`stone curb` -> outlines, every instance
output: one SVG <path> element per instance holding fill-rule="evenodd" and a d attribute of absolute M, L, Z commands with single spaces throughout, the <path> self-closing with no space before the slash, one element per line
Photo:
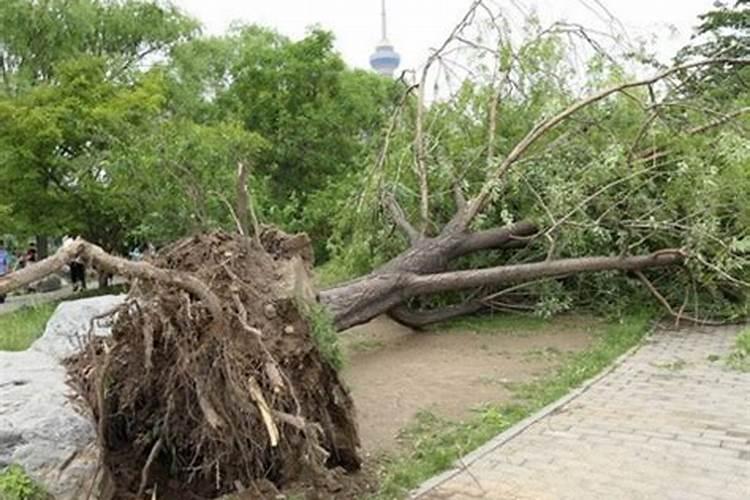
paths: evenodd
<path fill-rule="evenodd" d="M 653 326 L 639 343 L 617 358 L 609 367 L 605 368 L 602 372 L 587 380 L 580 386 L 561 398 L 551 403 L 502 432 L 480 447 L 459 459 L 454 464 L 452 468 L 427 480 L 409 494 L 408 499 L 417 499 L 464 471 L 472 464 L 476 462 L 489 453 L 505 444 L 513 439 L 535 423 L 576 399 L 587 391 L 591 387 L 604 378 L 621 365 L 647 342 L 656 329 Z"/>

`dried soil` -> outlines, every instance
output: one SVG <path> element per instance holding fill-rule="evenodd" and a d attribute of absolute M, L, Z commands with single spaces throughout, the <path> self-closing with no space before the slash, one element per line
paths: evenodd
<path fill-rule="evenodd" d="M 532 329 L 503 329 L 495 333 L 456 329 L 444 331 L 415 332 L 384 317 L 341 333 L 348 352 L 348 362 L 342 376 L 350 388 L 357 408 L 363 448 L 368 455 L 397 450 L 399 431 L 409 424 L 419 411 L 427 410 L 446 418 L 459 420 L 468 417 L 472 409 L 486 403 L 507 403 L 512 397 L 511 384 L 530 381 L 553 370 L 567 354 L 583 350 L 591 344 L 595 320 L 575 317 L 561 317 L 546 325 Z"/>

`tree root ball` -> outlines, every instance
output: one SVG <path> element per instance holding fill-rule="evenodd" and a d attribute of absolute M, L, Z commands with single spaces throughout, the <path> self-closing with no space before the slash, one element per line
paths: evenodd
<path fill-rule="evenodd" d="M 162 250 L 151 262 L 160 268 L 188 273 L 198 279 L 220 300 L 223 318 L 213 318 L 205 304 L 193 295 L 157 280 L 135 280 L 124 305 L 116 313 L 111 339 L 92 339 L 82 353 L 68 361 L 71 382 L 96 424 L 101 461 L 100 498 L 150 498 L 155 491 L 158 498 L 212 498 L 244 490 L 254 498 L 273 497 L 269 491 L 300 483 L 330 485 L 337 475 L 360 468 L 359 442 L 352 400 L 335 370 L 322 356 L 311 335 L 311 326 L 299 290 L 304 290 L 311 259 L 308 239 L 303 235 L 290 236 L 270 227 L 263 230 L 261 248 L 248 238 L 219 232 L 199 235 L 176 243 Z"/>

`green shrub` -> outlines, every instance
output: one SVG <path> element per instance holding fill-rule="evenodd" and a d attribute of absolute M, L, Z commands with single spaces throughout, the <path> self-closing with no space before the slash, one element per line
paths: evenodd
<path fill-rule="evenodd" d="M 42 487 L 33 481 L 25 472 L 22 467 L 15 465 L 11 465 L 0 472 L 0 499 L 5 500 L 40 500 L 47 499 L 48 496 Z"/>

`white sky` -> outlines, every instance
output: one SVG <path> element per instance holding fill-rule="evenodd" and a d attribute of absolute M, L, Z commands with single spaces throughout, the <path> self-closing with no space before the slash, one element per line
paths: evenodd
<path fill-rule="evenodd" d="M 201 21 L 209 34 L 221 34 L 234 19 L 267 26 L 295 39 L 302 37 L 307 27 L 316 24 L 332 31 L 337 36 L 336 47 L 350 66 L 369 68 L 368 58 L 380 36 L 380 0 L 172 0 L 180 7 Z M 660 38 L 655 47 L 661 56 L 668 57 L 689 39 L 692 27 L 697 23 L 697 15 L 711 9 L 714 0 L 514 0 L 517 5 L 535 6 L 543 21 L 567 20 L 588 26 L 601 21 L 593 11 L 602 12 L 601 4 L 623 23 L 629 34 L 637 36 L 655 32 Z M 470 6 L 471 0 L 388 0 L 387 4 L 388 14 L 388 37 L 401 55 L 401 69 L 419 67 L 427 57 L 430 48 L 440 44 Z"/>

